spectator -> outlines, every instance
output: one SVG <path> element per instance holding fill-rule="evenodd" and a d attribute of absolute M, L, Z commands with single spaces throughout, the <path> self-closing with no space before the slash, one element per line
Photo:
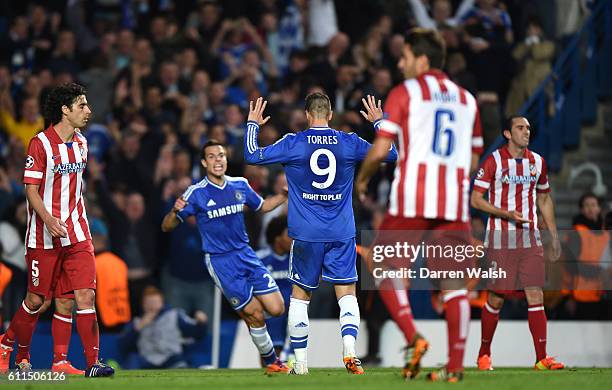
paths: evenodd
<path fill-rule="evenodd" d="M 430 29 L 439 29 L 442 25 L 457 26 L 460 22 L 463 16 L 472 9 L 475 1 L 473 0 L 463 0 L 454 15 L 452 15 L 452 4 L 450 0 L 433 0 L 432 3 L 431 12 L 432 16 L 429 16 L 423 0 L 409 0 L 415 18 L 419 27 Z"/>
<path fill-rule="evenodd" d="M 197 45 L 200 57 L 207 56 L 211 45 L 220 27 L 221 17 L 221 11 L 219 6 L 216 1 L 201 1 L 198 7 L 197 13 L 195 12 L 191 14 L 186 24 L 185 33 L 186 37 L 195 44 Z"/>
<path fill-rule="evenodd" d="M 32 97 L 24 100 L 21 106 L 20 119 L 15 118 L 10 111 L 10 103 L 0 100 L 0 126 L 4 128 L 10 136 L 16 137 L 20 142 L 24 151 L 25 151 L 30 141 L 37 133 L 43 129 L 44 124 L 44 120 L 39 110 L 39 103 L 37 97 Z"/>
<path fill-rule="evenodd" d="M 569 247 L 571 251 L 571 262 L 566 267 L 573 278 L 571 295 L 575 303 L 575 318 L 583 320 L 601 320 L 605 318 L 605 308 L 602 302 L 604 270 L 608 270 L 612 261 L 609 250 L 610 240 L 609 232 L 603 230 L 603 222 L 601 206 L 599 198 L 592 193 L 584 193 L 579 202 L 580 214 L 574 217 L 573 224 L 574 231 L 569 237 Z"/>
<path fill-rule="evenodd" d="M 120 149 L 114 154 L 110 162 L 106 176 L 111 183 L 124 189 L 146 193 L 150 193 L 152 186 L 150 168 L 150 163 L 146 161 L 141 150 L 141 137 L 133 130 L 126 130 L 122 136 L 119 145 Z M 140 123 L 139 126 L 144 126 Z"/>
<path fill-rule="evenodd" d="M 510 116 L 516 114 L 520 108 L 531 95 L 550 72 L 555 51 L 555 44 L 544 37 L 542 26 L 539 20 L 535 19 L 531 19 L 527 28 L 527 35 L 524 41 L 518 44 L 512 52 L 512 55 L 519 65 L 519 69 L 518 73 L 513 80 L 506 104 L 506 116 Z"/>
<path fill-rule="evenodd" d="M 135 37 L 133 31 L 127 29 L 123 29 L 118 32 L 117 37 L 117 46 L 113 53 L 113 62 L 111 68 L 113 75 L 120 71 L 129 66 L 134 48 L 135 42 Z"/>
<path fill-rule="evenodd" d="M 125 261 L 128 267 L 130 305 L 133 313 L 138 313 L 139 305 L 143 288 L 151 283 L 157 265 L 157 261 L 155 240 L 157 229 L 151 219 L 152 213 L 147 213 L 143 194 L 136 192 L 130 192 L 125 195 L 125 207 L 119 207 L 112 198 L 102 177 L 101 167 L 94 160 L 90 160 L 88 164 L 97 199 L 109 223 L 110 239 L 112 251 Z"/>
<path fill-rule="evenodd" d="M 287 61 L 292 53 L 297 50 L 302 50 L 304 47 L 304 31 L 302 15 L 305 2 L 304 0 L 288 0 L 285 10 L 279 21 L 278 38 L 278 55 L 274 57 L 281 72 L 284 74 L 287 68 Z"/>
<path fill-rule="evenodd" d="M 106 330 L 113 330 L 130 321 L 131 317 L 128 284 L 128 269 L 124 261 L 108 250 L 108 229 L 102 220 L 96 218 L 91 220 L 90 226 L 90 230 L 94 247 L 96 266 L 96 303 L 97 311 L 100 316 L 101 323 Z"/>
<path fill-rule="evenodd" d="M 308 18 L 309 16 L 308 41 L 309 45 L 316 46 L 327 46 L 331 39 L 338 34 L 338 29 L 334 2 L 327 0 L 311 0 L 308 5 L 309 7 Z"/>
<path fill-rule="evenodd" d="M 75 34 L 69 30 L 64 30 L 59 33 L 56 42 L 54 51 L 48 65 L 49 68 L 55 75 L 63 72 L 69 73 L 75 79 L 81 70 L 81 65 L 76 57 L 76 43 Z"/>
<path fill-rule="evenodd" d="M 32 46 L 35 50 L 34 55 L 34 68 L 38 69 L 47 63 L 51 55 L 53 46 L 53 38 L 56 33 L 62 17 L 56 12 L 49 16 L 43 5 L 37 4 L 32 7 L 30 11 L 30 37 L 32 41 Z"/>
<path fill-rule="evenodd" d="M 477 80 L 479 92 L 487 93 L 486 99 L 495 104 L 506 97 L 512 71 L 511 67 L 510 46 L 513 42 L 512 22 L 508 13 L 501 8 L 497 0 L 478 0 L 478 6 L 473 8 L 463 16 L 464 42 L 467 46 L 466 57 L 469 69 L 478 76 Z M 478 95 L 478 100 L 482 104 L 482 97 Z"/>
<path fill-rule="evenodd" d="M 2 50 L 3 56 L 9 60 L 10 70 L 16 83 L 20 85 L 27 74 L 32 70 L 34 62 L 34 53 L 28 32 L 28 19 L 24 16 L 18 16 L 13 19 L 9 29 L 8 36 L 2 38 L 0 45 L 0 49 Z"/>
<path fill-rule="evenodd" d="M 134 369 L 186 368 L 188 364 L 183 353 L 183 339 L 188 337 L 195 338 L 203 338 L 206 328 L 207 316 L 202 312 L 197 312 L 194 318 L 189 317 L 181 310 L 165 305 L 163 293 L 155 287 L 149 286 L 144 289 L 142 296 L 142 316 L 136 318 L 126 326 L 118 341 L 118 345 L 122 357 L 135 352 L 136 356 L 124 367 Z"/>
<path fill-rule="evenodd" d="M 88 91 L 88 95 L 92 97 L 89 100 L 90 105 L 96 109 L 92 113 L 92 117 L 90 120 L 94 123 L 104 123 L 111 110 L 111 105 L 113 90 L 107 86 L 112 85 L 114 77 L 112 70 L 109 67 L 109 59 L 104 53 L 99 53 L 94 56 L 89 68 L 79 74 L 79 78 Z"/>

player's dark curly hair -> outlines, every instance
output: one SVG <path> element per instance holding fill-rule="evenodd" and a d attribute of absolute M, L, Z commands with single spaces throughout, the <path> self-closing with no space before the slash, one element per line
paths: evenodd
<path fill-rule="evenodd" d="M 59 123 L 62 119 L 62 107 L 64 106 L 71 107 L 72 105 L 79 96 L 87 94 L 84 87 L 75 83 L 66 83 L 52 88 L 48 93 L 43 106 L 43 115 L 45 122 L 45 127 Z"/>
<path fill-rule="evenodd" d="M 446 51 L 446 45 L 441 35 L 437 32 L 438 31 L 420 28 L 412 28 L 405 36 L 405 43 L 410 45 L 412 51 L 416 57 L 423 55 L 427 56 L 431 68 L 442 69 L 445 63 Z"/>
<path fill-rule="evenodd" d="M 284 231 L 287 227 L 287 217 L 285 214 L 280 216 L 276 217 L 270 221 L 266 229 L 266 242 L 272 247 L 273 247 L 276 237 L 280 236 Z"/>

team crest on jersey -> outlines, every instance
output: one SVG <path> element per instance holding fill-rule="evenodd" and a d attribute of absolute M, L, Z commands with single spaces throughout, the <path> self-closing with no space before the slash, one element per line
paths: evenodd
<path fill-rule="evenodd" d="M 38 287 L 39 285 L 39 278 L 37 277 L 32 277 L 32 283 L 34 287 Z"/>
<path fill-rule="evenodd" d="M 240 302 L 241 301 L 237 298 L 235 297 L 231 297 L 233 298 L 230 298 L 230 302 L 233 306 L 237 306 Z"/>
<path fill-rule="evenodd" d="M 241 191 L 235 191 L 235 196 L 236 200 L 241 201 L 243 200 L 243 195 Z"/>
<path fill-rule="evenodd" d="M 31 169 L 34 165 L 34 158 L 30 155 L 29 154 L 26 158 L 25 163 L 25 169 Z"/>
<path fill-rule="evenodd" d="M 536 168 L 535 164 L 530 164 L 529 167 L 530 174 L 533 176 L 537 175 L 537 166 Z"/>
<path fill-rule="evenodd" d="M 477 179 L 481 179 L 484 175 L 485 173 L 484 168 L 480 168 L 477 173 Z"/>

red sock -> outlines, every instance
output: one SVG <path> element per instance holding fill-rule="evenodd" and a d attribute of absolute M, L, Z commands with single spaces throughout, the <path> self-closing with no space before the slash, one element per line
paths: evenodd
<path fill-rule="evenodd" d="M 407 344 L 411 344 L 416 334 L 416 330 L 407 292 L 403 287 L 396 289 L 398 286 L 394 286 L 392 280 L 387 279 L 382 282 L 379 291 L 381 298 L 392 318 L 404 334 Z"/>
<path fill-rule="evenodd" d="M 546 349 L 547 325 L 547 319 L 543 304 L 538 304 L 534 305 L 529 305 L 528 310 L 528 321 L 529 327 L 533 340 L 536 353 L 536 361 L 539 361 L 547 356 Z"/>
<path fill-rule="evenodd" d="M 491 307 L 487 302 L 482 309 L 481 316 L 481 344 L 478 356 L 480 357 L 484 355 L 491 356 L 491 349 L 490 351 L 491 344 L 499 319 L 499 314 L 500 310 L 496 310 Z"/>
<path fill-rule="evenodd" d="M 77 310 L 77 320 L 76 326 L 82 342 L 87 363 L 87 367 L 90 367 L 97 362 L 99 349 L 99 332 L 96 313 L 94 309 L 86 309 L 84 310 Z"/>
<path fill-rule="evenodd" d="M 52 323 L 53 351 L 54 349 L 53 363 L 57 363 L 61 361 L 67 360 L 68 347 L 70 342 L 72 326 L 72 315 L 65 315 L 55 312 L 53 316 Z"/>
<path fill-rule="evenodd" d="M 14 316 L 9 327 L 13 330 L 18 342 L 18 349 L 16 361 L 20 363 L 23 359 L 30 360 L 30 345 L 33 333 L 34 332 L 39 315 L 39 311 L 32 311 L 23 303 Z"/>
<path fill-rule="evenodd" d="M 463 361 L 467 336 L 470 322 L 470 306 L 466 294 L 466 290 L 455 290 L 444 295 L 445 309 L 445 314 L 448 332 L 448 344 L 449 358 L 447 366 L 448 372 L 457 372 L 463 370 Z"/>

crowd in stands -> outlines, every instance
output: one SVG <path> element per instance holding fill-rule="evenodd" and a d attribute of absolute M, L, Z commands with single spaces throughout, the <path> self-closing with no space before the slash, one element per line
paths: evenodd
<path fill-rule="evenodd" d="M 0 6 L 0 236 L 2 247 L 0 259 L 12 272 L 12 280 L 4 292 L 4 318 L 10 318 L 23 297 L 26 285 L 23 245 L 26 211 L 22 181 L 24 156 L 30 139 L 45 126 L 40 107 L 50 86 L 72 81 L 83 83 L 94 115 L 85 131 L 89 144 L 86 191 L 89 219 L 101 244 L 97 253 L 109 252 L 124 264 L 130 307 L 133 316 L 142 315 L 143 292 L 150 285 L 161 287 L 166 303 L 192 314 L 202 312 L 211 318 L 213 284 L 203 264 L 198 228 L 188 222 L 167 235 L 160 231 L 160 220 L 187 187 L 202 176 L 199 153 L 201 146 L 211 138 L 226 144 L 229 176 L 245 176 L 252 187 L 263 196 L 280 192 L 285 181 L 281 166 L 259 167 L 244 164 L 242 149 L 248 102 L 262 95 L 268 100 L 267 113 L 273 118 L 261 129 L 259 145 L 270 145 L 287 133 L 306 128 L 303 99 L 309 92 L 323 91 L 331 97 L 334 129 L 353 131 L 372 142 L 375 130 L 359 114 L 362 96 L 370 94 L 384 101 L 388 92 L 402 77 L 397 68 L 405 30 L 418 26 L 440 30 L 448 47 L 445 72 L 477 97 L 487 146 L 497 136 L 503 116 L 515 112 L 549 71 L 563 37 L 575 30 L 564 17 L 552 22 L 550 16 L 564 12 L 556 2 L 532 2 L 517 0 L 309 0 L 105 0 L 14 1 Z M 392 172 L 389 167 L 382 169 L 371 184 L 368 202 L 355 202 L 358 230 L 375 226 L 387 199 Z M 251 245 L 257 250 L 266 246 L 265 225 L 272 217 L 252 214 L 246 216 Z M 331 317 L 335 306 L 322 297 L 312 317 Z M 571 15 L 578 19 L 584 10 L 576 8 Z M 324 289 L 318 295 L 332 294 Z"/>

